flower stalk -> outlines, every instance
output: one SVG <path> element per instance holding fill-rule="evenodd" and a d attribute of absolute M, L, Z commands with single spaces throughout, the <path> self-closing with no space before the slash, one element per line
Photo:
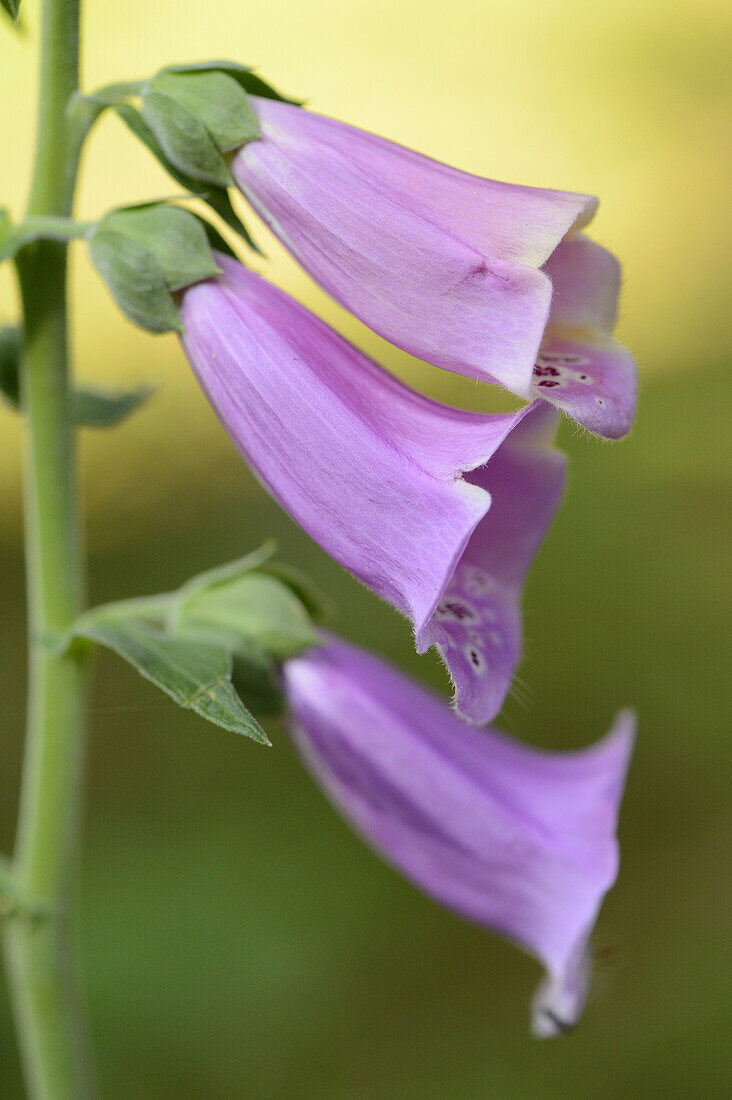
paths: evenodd
<path fill-rule="evenodd" d="M 74 906 L 84 734 L 85 686 L 84 656 L 78 649 L 62 652 L 57 644 L 83 607 L 84 580 L 76 501 L 75 453 L 69 381 L 66 242 L 39 241 L 22 250 L 16 259 L 24 318 L 24 344 L 21 395 L 26 422 L 25 490 L 26 562 L 28 606 L 29 684 L 27 728 L 16 847 L 10 871 L 19 894 L 43 915 L 37 920 L 12 919 L 6 923 L 5 952 L 21 1052 L 29 1095 L 35 1100 L 85 1100 L 93 1094 L 74 951 Z M 93 117 L 75 106 L 79 68 L 79 0 L 43 0 L 41 79 L 36 159 L 27 215 L 68 218 L 71 214 L 81 144 Z"/>

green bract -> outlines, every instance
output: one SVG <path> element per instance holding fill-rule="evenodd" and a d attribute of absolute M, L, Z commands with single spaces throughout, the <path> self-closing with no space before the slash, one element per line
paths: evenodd
<path fill-rule="evenodd" d="M 129 621 L 100 621 L 78 630 L 80 635 L 115 651 L 183 707 L 188 708 L 215 724 L 234 732 L 241 733 L 263 744 L 269 744 L 269 740 L 257 721 L 240 700 L 231 681 L 233 663 L 231 654 L 224 647 L 201 640 L 171 637 L 145 622 Z"/>
<path fill-rule="evenodd" d="M 196 576 L 175 592 L 102 606 L 83 615 L 72 629 L 71 638 L 86 639 L 112 649 L 182 706 L 192 709 L 212 722 L 266 744 L 270 743 L 253 713 L 278 714 L 283 704 L 276 672 L 277 663 L 318 642 L 308 611 L 299 597 L 299 579 L 291 583 L 272 574 L 269 559 L 275 549 L 270 542 L 243 559 Z"/>
<path fill-rule="evenodd" d="M 135 324 L 156 333 L 182 329 L 172 292 L 220 273 L 213 257 L 206 233 L 200 220 L 188 211 L 171 205 L 154 204 L 114 211 L 106 216 L 89 235 L 90 256 L 118 305 Z"/>

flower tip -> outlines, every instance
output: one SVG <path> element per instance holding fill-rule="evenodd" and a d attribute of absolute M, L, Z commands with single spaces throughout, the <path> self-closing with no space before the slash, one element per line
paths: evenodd
<path fill-rule="evenodd" d="M 538 987 L 531 1004 L 531 1031 L 534 1037 L 542 1039 L 551 1038 L 570 1032 L 576 1027 L 582 1014 L 586 999 L 589 985 L 589 959 L 585 944 L 583 942 L 575 955 L 561 974 L 547 976 Z"/>

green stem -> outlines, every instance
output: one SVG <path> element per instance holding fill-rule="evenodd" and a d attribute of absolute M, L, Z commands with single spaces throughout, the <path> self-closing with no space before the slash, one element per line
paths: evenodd
<path fill-rule="evenodd" d="M 35 1100 L 84 1100 L 92 1094 L 75 956 L 73 908 L 78 841 L 84 731 L 85 670 L 82 653 L 76 649 L 63 653 L 55 646 L 83 607 L 83 562 L 77 524 L 74 444 L 68 371 L 66 243 L 41 240 L 18 253 L 17 262 L 25 326 L 21 397 L 27 425 L 25 481 L 26 550 L 29 629 L 29 707 L 16 848 L 12 869 L 19 895 L 48 915 L 40 920 L 10 919 L 5 938 L 10 985 L 29 1094 Z M 35 166 L 28 215 L 70 217 L 81 145 L 91 118 L 71 102 L 78 85 L 79 39 L 79 0 L 43 0 L 40 106 Z"/>

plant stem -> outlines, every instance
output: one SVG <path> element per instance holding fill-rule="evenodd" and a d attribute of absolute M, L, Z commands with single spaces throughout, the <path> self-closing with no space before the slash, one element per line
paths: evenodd
<path fill-rule="evenodd" d="M 38 919 L 21 916 L 9 921 L 5 939 L 7 966 L 28 1092 L 34 1100 L 84 1100 L 93 1094 L 75 959 L 73 906 L 78 845 L 84 731 L 85 671 L 79 650 L 60 655 L 53 647 L 82 609 L 84 583 L 76 504 L 74 444 L 68 372 L 66 243 L 42 241 L 19 252 L 17 264 L 24 315 L 24 348 L 21 395 L 27 425 L 25 479 L 26 562 L 29 629 L 29 692 L 26 749 L 21 786 L 18 832 L 12 870 L 20 895 L 48 915 Z M 43 0 L 41 80 L 36 158 L 28 215 L 71 216 L 79 153 L 88 122 L 67 109 L 78 86 L 79 38 L 79 0 Z"/>

